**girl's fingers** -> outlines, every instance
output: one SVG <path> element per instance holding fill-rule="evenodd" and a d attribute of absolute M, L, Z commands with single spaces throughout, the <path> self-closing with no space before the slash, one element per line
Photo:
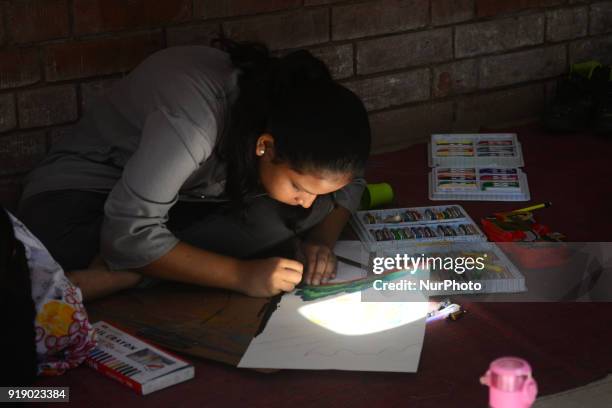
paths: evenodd
<path fill-rule="evenodd" d="M 326 282 L 335 277 L 336 273 L 336 258 L 332 251 L 323 246 L 313 245 L 306 248 L 304 252 L 306 253 L 307 262 L 303 278 L 304 283 L 311 285 L 318 285 Z"/>
<path fill-rule="evenodd" d="M 312 282 L 315 286 L 316 285 L 320 284 L 325 276 L 325 272 L 326 272 L 329 255 L 323 251 L 319 251 L 318 254 L 315 270 L 313 275 Z"/>
<path fill-rule="evenodd" d="M 303 264 L 297 261 L 290 259 L 282 258 L 280 262 L 280 266 L 286 269 L 288 269 L 296 271 L 300 273 L 301 274 L 302 273 L 304 268 Z"/>
<path fill-rule="evenodd" d="M 285 269 L 281 278 L 283 281 L 296 285 L 302 280 L 302 273 L 289 269 Z"/>
<path fill-rule="evenodd" d="M 329 257 L 325 268 L 325 272 L 323 278 L 323 282 L 327 282 L 334 277 L 337 263 L 334 255 L 331 253 Z"/>
<path fill-rule="evenodd" d="M 308 257 L 306 277 L 306 283 L 308 284 L 312 284 L 313 279 L 315 272 L 317 260 L 317 252 L 315 251 L 309 251 Z"/>
<path fill-rule="evenodd" d="M 295 286 L 296 285 L 287 281 L 282 280 L 278 283 L 277 288 L 280 290 L 286 292 L 290 292 L 294 290 Z"/>

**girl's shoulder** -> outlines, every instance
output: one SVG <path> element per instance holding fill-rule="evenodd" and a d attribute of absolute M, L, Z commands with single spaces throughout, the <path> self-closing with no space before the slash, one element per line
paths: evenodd
<path fill-rule="evenodd" d="M 178 81 L 182 78 L 188 78 L 196 81 L 189 81 L 194 85 L 205 85 L 226 88 L 231 87 L 238 72 L 232 63 L 229 54 L 213 47 L 198 45 L 170 47 L 159 51 L 151 55 L 141 62 L 127 77 L 137 81 L 140 76 L 148 80 L 157 79 L 166 81 L 156 83 L 149 83 L 150 86 L 162 85 L 168 81 L 173 82 Z"/>
<path fill-rule="evenodd" d="M 116 84 L 109 94 L 109 99 L 122 115 L 142 129 L 145 120 L 152 112 L 161 111 L 185 124 L 203 129 L 203 133 L 214 139 L 218 130 L 222 125 L 238 85 L 238 70 L 234 67 L 228 54 L 220 50 L 206 46 L 179 46 L 164 49 L 149 56 L 125 77 Z"/>

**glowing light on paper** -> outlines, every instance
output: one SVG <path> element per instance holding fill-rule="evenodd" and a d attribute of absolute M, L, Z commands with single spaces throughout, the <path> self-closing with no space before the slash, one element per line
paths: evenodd
<path fill-rule="evenodd" d="M 314 303 L 306 304 L 298 309 L 299 314 L 311 322 L 336 333 L 344 335 L 355 336 L 370 334 L 388 330 L 411 323 L 425 317 L 428 306 L 427 302 L 362 302 L 360 292 L 355 292 Z"/>

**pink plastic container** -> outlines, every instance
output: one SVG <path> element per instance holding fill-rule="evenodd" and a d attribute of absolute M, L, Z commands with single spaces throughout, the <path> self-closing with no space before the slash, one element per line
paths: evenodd
<path fill-rule="evenodd" d="M 480 379 L 481 384 L 489 386 L 489 405 L 493 408 L 529 408 L 535 400 L 537 393 L 537 385 L 531 374 L 532 374 L 531 368 L 527 361 L 523 359 L 515 357 L 503 357 L 493 361 L 490 365 L 489 370 Z"/>

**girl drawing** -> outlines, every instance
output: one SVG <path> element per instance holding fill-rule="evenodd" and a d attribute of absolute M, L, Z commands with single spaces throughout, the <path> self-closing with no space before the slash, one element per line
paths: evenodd
<path fill-rule="evenodd" d="M 293 289 L 300 281 L 314 285 L 326 282 L 335 275 L 336 261 L 331 249 L 359 200 L 365 183 L 361 176 L 370 150 L 370 132 L 367 114 L 361 101 L 352 92 L 335 82 L 324 64 L 304 49 L 279 58 L 271 56 L 264 45 L 240 43 L 220 38 L 216 47 L 194 46 L 168 48 L 147 58 L 83 116 L 72 134 L 55 143 L 50 153 L 27 178 L 18 216 L 45 245 L 88 300 L 155 279 L 163 279 L 226 288 L 254 296 L 269 296 Z M 280 256 L 275 250 L 298 234 L 301 238 L 295 254 Z"/>

